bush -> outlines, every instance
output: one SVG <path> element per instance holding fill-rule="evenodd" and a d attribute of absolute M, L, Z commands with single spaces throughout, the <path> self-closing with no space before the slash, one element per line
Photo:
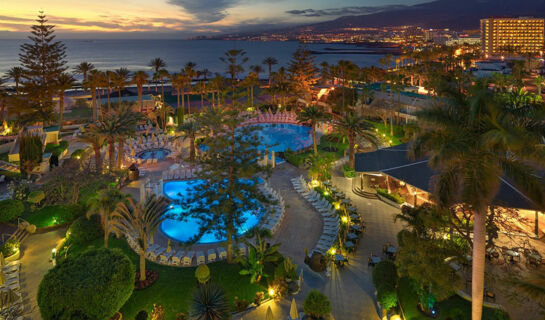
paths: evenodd
<path fill-rule="evenodd" d="M 234 305 L 237 312 L 241 312 L 246 310 L 250 304 L 248 300 L 242 299 L 238 299 L 238 297 L 235 297 L 234 301 Z"/>
<path fill-rule="evenodd" d="M 0 202 L 0 222 L 9 222 L 15 220 L 21 216 L 25 209 L 22 201 L 18 200 L 11 199 L 7 199 Z"/>
<path fill-rule="evenodd" d="M 355 170 L 353 169 L 348 165 L 344 165 L 343 168 L 343 173 L 345 177 L 350 178 L 354 178 L 356 175 Z"/>
<path fill-rule="evenodd" d="M 68 147 L 68 142 L 66 141 L 62 141 L 58 144 L 54 144 L 52 143 L 47 144 L 45 148 L 45 153 L 52 153 L 53 155 L 60 156 Z"/>
<path fill-rule="evenodd" d="M 175 320 L 187 320 L 187 315 L 185 313 L 181 312 L 182 313 L 177 313 L 176 316 Z"/>
<path fill-rule="evenodd" d="M 256 292 L 256 293 L 253 300 L 255 305 L 257 306 L 261 305 L 262 301 L 264 300 L 265 294 L 263 291 L 258 291 L 260 292 Z"/>
<path fill-rule="evenodd" d="M 39 190 L 35 190 L 35 191 L 30 192 L 27 197 L 26 201 L 30 203 L 35 206 L 39 205 L 45 198 L 45 194 L 43 191 Z"/>
<path fill-rule="evenodd" d="M 327 317 L 331 312 L 331 304 L 327 296 L 317 290 L 312 290 L 307 296 L 304 301 L 303 305 L 303 309 L 306 315 L 310 316 L 313 319 L 321 319 Z"/>
<path fill-rule="evenodd" d="M 195 276 L 200 284 L 204 284 L 208 282 L 210 279 L 210 271 L 207 265 L 205 264 L 201 264 L 195 271 Z"/>
<path fill-rule="evenodd" d="M 297 153 L 288 149 L 284 153 L 284 157 L 287 162 L 297 167 L 298 167 L 302 166 L 305 162 L 306 157 L 305 154 Z"/>
<path fill-rule="evenodd" d="M 86 244 L 103 236 L 103 231 L 100 222 L 100 217 L 97 215 L 92 215 L 89 220 L 87 217 L 83 216 L 76 219 L 69 228 L 67 232 L 67 239 L 70 244 Z"/>
<path fill-rule="evenodd" d="M 382 196 L 399 204 L 401 204 L 405 202 L 405 200 L 400 194 L 396 193 L 387 193 L 389 192 L 385 189 L 377 188 L 376 190 L 378 194 Z"/>
<path fill-rule="evenodd" d="M 37 298 L 41 315 L 43 320 L 94 319 L 107 319 L 111 317 L 122 307 L 132 294 L 134 284 L 135 268 L 129 258 L 119 250 L 115 249 L 99 248 L 101 249 L 91 249 L 75 256 L 70 256 L 64 261 L 48 271 L 40 283 Z"/>
<path fill-rule="evenodd" d="M 147 311 L 143 310 L 140 310 L 142 311 L 139 311 L 135 318 L 135 320 L 146 320 L 148 319 L 148 315 Z"/>
<path fill-rule="evenodd" d="M 377 299 L 384 309 L 388 310 L 395 307 L 397 304 L 398 299 L 396 289 L 398 276 L 394 262 L 386 260 L 379 262 L 374 268 L 372 276 L 373 278 L 373 282 L 377 291 Z"/>
<path fill-rule="evenodd" d="M 0 247 L 0 251 L 3 255 L 4 257 L 8 257 L 18 252 L 20 246 L 20 242 L 16 239 L 10 239 L 3 243 Z"/>

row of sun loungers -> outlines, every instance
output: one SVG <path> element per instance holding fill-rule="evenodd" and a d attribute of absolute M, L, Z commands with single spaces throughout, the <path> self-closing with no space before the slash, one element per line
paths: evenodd
<path fill-rule="evenodd" d="M 276 203 L 267 206 L 267 215 L 262 219 L 261 224 L 262 228 L 270 230 L 272 234 L 276 233 L 280 226 L 284 218 L 285 214 L 285 203 L 283 198 L 279 192 L 270 187 L 268 183 L 265 182 L 259 186 L 262 192 L 269 196 L 270 200 L 274 201 Z"/>
<path fill-rule="evenodd" d="M 337 239 L 340 228 L 339 218 L 334 207 L 324 198 L 317 192 L 308 186 L 308 182 L 301 176 L 297 178 L 291 179 L 292 184 L 295 190 L 303 196 L 323 217 L 323 230 L 322 235 L 313 251 L 313 252 L 317 252 L 324 254 L 330 249 Z"/>
<path fill-rule="evenodd" d="M 166 247 L 156 244 L 152 244 L 147 248 L 146 257 L 148 260 L 167 265 L 189 267 L 191 266 L 214 262 L 218 260 L 223 260 L 227 258 L 227 252 L 224 247 L 211 248 L 206 251 L 191 251 L 169 249 L 170 251 Z M 130 246 L 136 251 L 138 251 L 138 245 L 134 237 L 128 235 L 127 240 Z M 235 253 L 238 255 L 246 255 L 247 253 L 246 246 L 242 244 L 235 249 Z"/>
<path fill-rule="evenodd" d="M 20 283 L 20 260 L 15 260 L 17 261 L 8 262 L 3 266 L 1 268 L 2 272 L 5 276 L 6 280 L 4 284 L 0 285 L 0 297 L 4 302 L 2 303 L 9 303 L 10 304 L 3 307 L 9 307 L 18 310 L 22 313 L 24 307 L 22 295 L 20 291 L 21 288 Z M 18 320 L 22 320 L 24 316 L 19 316 L 12 319 Z"/>
<path fill-rule="evenodd" d="M 166 171 L 163 172 L 163 180 L 174 180 L 191 179 L 196 177 L 196 171 L 188 168 L 183 168 L 185 169 L 178 169 Z"/>
<path fill-rule="evenodd" d="M 274 114 L 270 111 L 265 113 L 261 113 L 256 117 L 251 118 L 243 123 L 243 125 L 255 124 L 260 123 L 288 123 L 297 124 L 299 123 L 296 114 L 292 112 L 283 112 Z"/>

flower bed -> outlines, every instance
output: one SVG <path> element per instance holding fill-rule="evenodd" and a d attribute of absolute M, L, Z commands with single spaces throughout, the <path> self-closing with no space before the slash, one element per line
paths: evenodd
<path fill-rule="evenodd" d="M 389 192 L 385 189 L 377 188 L 376 190 L 378 195 L 382 196 L 398 204 L 401 204 L 405 202 L 405 200 L 400 194 L 396 193 L 387 193 Z"/>
<path fill-rule="evenodd" d="M 147 288 L 154 284 L 158 279 L 159 277 L 159 273 L 153 270 L 146 270 L 146 280 L 142 281 L 139 280 L 140 276 L 140 272 L 138 271 L 136 272 L 134 285 L 135 283 L 135 290 L 142 290 Z"/>

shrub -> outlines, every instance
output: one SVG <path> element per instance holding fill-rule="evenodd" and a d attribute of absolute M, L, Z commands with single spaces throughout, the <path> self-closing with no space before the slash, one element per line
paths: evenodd
<path fill-rule="evenodd" d="M 20 246 L 20 242 L 16 239 L 10 239 L 5 242 L 0 246 L 0 250 L 4 257 L 8 257 L 14 254 L 18 251 Z"/>
<path fill-rule="evenodd" d="M 94 215 L 89 218 L 83 216 L 76 219 L 69 228 L 67 232 L 67 238 L 70 244 L 85 244 L 97 239 L 101 238 L 103 235 L 103 231 L 100 222 L 100 218 L 98 215 Z"/>
<path fill-rule="evenodd" d="M 343 173 L 345 177 L 350 178 L 354 178 L 356 175 L 355 170 L 353 169 L 348 165 L 344 165 L 343 168 Z"/>
<path fill-rule="evenodd" d="M 302 166 L 305 162 L 306 157 L 305 154 L 299 153 L 300 154 L 296 153 L 295 152 L 288 149 L 288 150 L 284 152 L 284 157 L 286 161 L 295 166 L 298 167 Z"/>
<path fill-rule="evenodd" d="M 382 196 L 399 204 L 401 204 L 405 202 L 405 199 L 398 193 L 388 193 L 388 191 L 386 189 L 378 188 L 376 190 L 378 194 Z"/>
<path fill-rule="evenodd" d="M 147 311 L 143 310 L 142 310 L 138 312 L 135 318 L 135 320 L 146 320 L 148 319 L 148 315 Z"/>
<path fill-rule="evenodd" d="M 175 320 L 187 320 L 187 315 L 185 313 L 181 312 L 182 313 L 177 313 L 176 316 Z"/>
<path fill-rule="evenodd" d="M 195 271 L 195 276 L 200 284 L 204 284 L 208 282 L 210 279 L 210 271 L 208 267 L 204 264 L 201 264 Z"/>
<path fill-rule="evenodd" d="M 207 319 L 209 314 L 215 314 L 217 319 L 228 319 L 230 312 L 229 307 L 225 293 L 222 289 L 214 285 L 206 284 L 208 285 L 199 286 L 196 290 L 191 301 L 191 313 L 190 317 L 193 319 Z"/>
<path fill-rule="evenodd" d="M 70 157 L 73 159 L 80 159 L 84 156 L 85 152 L 85 150 L 83 149 L 76 149 L 71 155 Z"/>
<path fill-rule="evenodd" d="M 237 312 L 241 312 L 246 310 L 250 304 L 248 300 L 244 299 L 238 299 L 238 297 L 235 297 L 234 301 L 234 305 Z"/>
<path fill-rule="evenodd" d="M 257 304 L 257 306 L 261 305 L 262 301 L 264 300 L 265 294 L 263 291 L 258 291 L 260 292 L 256 292 L 256 293 L 253 300 L 256 306 Z"/>
<path fill-rule="evenodd" d="M 60 156 L 68 147 L 68 142 L 66 141 L 62 141 L 58 144 L 50 143 L 46 145 L 44 153 L 52 153 L 53 155 Z"/>
<path fill-rule="evenodd" d="M 7 199 L 0 202 L 0 222 L 8 222 L 13 221 L 20 217 L 24 211 L 24 206 L 22 202 L 23 201 L 11 199 Z"/>
<path fill-rule="evenodd" d="M 116 249 L 99 248 L 101 249 L 91 249 L 74 256 L 70 256 L 64 261 L 48 271 L 40 283 L 37 298 L 42 319 L 47 320 L 54 319 L 58 320 L 79 319 L 108 319 L 124 305 L 131 295 L 134 287 L 135 267 L 126 255 Z"/>
<path fill-rule="evenodd" d="M 45 198 L 45 193 L 41 190 L 36 190 L 31 192 L 30 192 L 27 197 L 26 201 L 30 203 L 34 206 L 36 206 L 40 204 Z"/>
<path fill-rule="evenodd" d="M 164 320 L 164 316 L 165 312 L 163 306 L 154 304 L 153 306 L 153 310 L 151 311 L 150 316 L 151 320 Z"/>
<path fill-rule="evenodd" d="M 331 312 L 331 304 L 328 298 L 324 294 L 317 290 L 312 290 L 307 296 L 304 301 L 303 305 L 303 309 L 306 315 L 307 315 L 312 319 L 319 319 L 327 317 Z"/>
<path fill-rule="evenodd" d="M 394 262 L 386 260 L 379 262 L 374 268 L 372 276 L 375 287 L 377 291 L 377 299 L 384 309 L 388 310 L 396 306 L 398 298 L 397 297 L 396 287 L 398 278 L 396 268 Z"/>

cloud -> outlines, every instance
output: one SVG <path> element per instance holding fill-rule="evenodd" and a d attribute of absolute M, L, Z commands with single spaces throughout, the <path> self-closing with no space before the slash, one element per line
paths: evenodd
<path fill-rule="evenodd" d="M 404 9 L 409 6 L 403 5 L 385 5 L 383 6 L 355 6 L 338 8 L 324 9 L 316 9 L 294 10 L 286 11 L 286 13 L 297 16 L 310 17 L 335 16 L 360 15 L 372 14 L 375 13 L 390 10 Z"/>
<path fill-rule="evenodd" d="M 240 0 L 169 0 L 168 2 L 173 5 L 179 6 L 189 13 L 197 17 L 201 22 L 205 23 L 209 23 L 219 21 L 226 17 L 227 15 L 226 9 L 230 8 L 236 5 Z"/>

